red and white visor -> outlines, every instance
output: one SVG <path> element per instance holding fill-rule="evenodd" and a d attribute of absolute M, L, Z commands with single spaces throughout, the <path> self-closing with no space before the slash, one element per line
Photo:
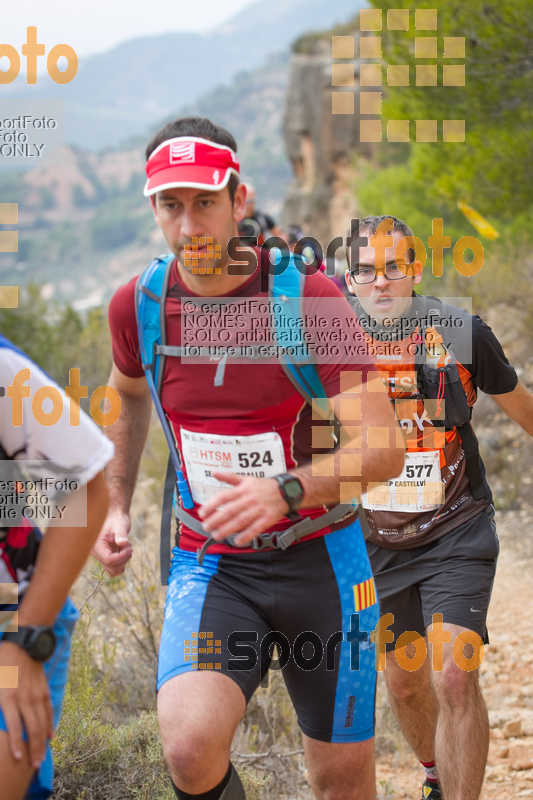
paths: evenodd
<path fill-rule="evenodd" d="M 229 147 L 201 138 L 185 136 L 167 140 L 157 147 L 150 156 L 146 164 L 147 181 L 144 190 L 144 195 L 149 196 L 168 188 L 187 187 L 219 191 L 225 188 L 232 173 L 239 177 L 240 168 L 236 153 Z"/>

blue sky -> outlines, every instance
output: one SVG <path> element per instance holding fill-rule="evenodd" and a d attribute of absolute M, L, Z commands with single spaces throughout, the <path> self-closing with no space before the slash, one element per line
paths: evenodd
<path fill-rule="evenodd" d="M 37 26 L 38 42 L 45 45 L 47 53 L 54 45 L 62 43 L 69 44 L 80 57 L 107 50 L 119 43 L 135 37 L 168 32 L 209 30 L 231 18 L 236 13 L 257 0 L 168 0 L 20 0 L 16 4 L 12 2 L 2 15 L 2 23 L 0 27 L 0 43 L 13 45 L 21 53 L 21 45 L 26 41 L 26 27 Z"/>

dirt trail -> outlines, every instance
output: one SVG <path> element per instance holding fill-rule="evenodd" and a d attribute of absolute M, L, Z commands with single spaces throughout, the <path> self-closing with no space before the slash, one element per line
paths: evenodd
<path fill-rule="evenodd" d="M 491 725 L 490 749 L 482 800 L 510 800 L 533 797 L 533 532 L 531 528 L 532 508 L 497 513 L 498 533 L 501 545 L 498 568 L 489 615 L 489 627 L 491 643 L 485 650 L 481 673 L 481 683 L 488 708 Z M 397 740 L 398 749 L 392 754 L 380 755 L 377 760 L 378 787 L 380 799 L 406 798 L 420 800 L 421 769 L 411 752 Z"/>

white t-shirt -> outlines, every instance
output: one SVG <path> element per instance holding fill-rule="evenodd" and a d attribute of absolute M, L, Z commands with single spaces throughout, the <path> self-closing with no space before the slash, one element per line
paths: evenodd
<path fill-rule="evenodd" d="M 34 530 L 53 519 L 57 520 L 64 503 L 60 502 L 69 487 L 84 486 L 101 471 L 113 456 L 114 446 L 93 421 L 80 409 L 78 426 L 70 423 L 70 398 L 29 358 L 6 347 L 0 347 L 0 443 L 7 456 L 20 464 L 24 474 L 34 481 L 41 495 L 41 506 L 27 507 L 21 520 L 15 524 L 7 518 L 10 499 L 12 504 L 12 481 L 8 481 L 13 469 L 13 461 L 0 460 L 0 583 L 19 582 L 19 596 L 23 592 L 32 573 L 38 547 L 39 531 Z M 16 397 L 9 397 L 7 392 L 20 370 L 29 370 L 29 376 L 20 376 Z M 44 415 L 52 411 L 55 402 L 58 415 L 62 406 L 61 416 L 54 425 L 42 424 L 49 421 Z M 46 398 L 46 390 L 34 400 L 35 393 L 43 387 L 52 387 L 59 392 L 59 396 L 52 392 L 54 400 Z M 28 387 L 30 391 L 29 397 L 22 396 Z M 35 402 L 35 413 L 31 405 Z"/>

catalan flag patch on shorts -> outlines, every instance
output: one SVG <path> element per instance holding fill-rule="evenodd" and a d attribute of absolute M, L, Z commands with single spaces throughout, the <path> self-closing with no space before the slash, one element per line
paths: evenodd
<path fill-rule="evenodd" d="M 375 579 L 371 578 L 363 582 L 353 586 L 354 593 L 355 611 L 358 612 L 363 610 L 373 605 L 377 602 L 377 598 L 374 580 Z"/>

